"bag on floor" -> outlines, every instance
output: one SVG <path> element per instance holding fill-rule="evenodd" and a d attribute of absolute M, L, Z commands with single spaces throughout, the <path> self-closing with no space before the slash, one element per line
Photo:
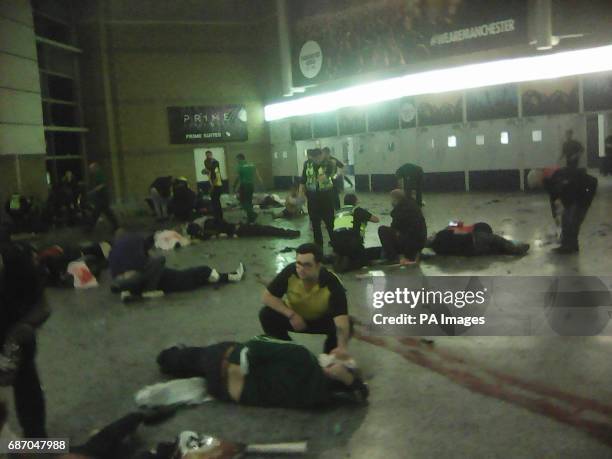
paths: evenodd
<path fill-rule="evenodd" d="M 93 274 L 90 269 L 84 261 L 74 261 L 69 263 L 67 267 L 67 273 L 72 275 L 74 280 L 74 288 L 84 289 L 98 287 L 98 283 L 96 278 Z"/>
<path fill-rule="evenodd" d="M 208 395 L 205 379 L 200 377 L 191 378 L 177 379 L 144 387 L 135 396 L 135 402 L 140 407 L 152 408 L 156 407 L 165 406 L 197 405 L 214 399 Z"/>

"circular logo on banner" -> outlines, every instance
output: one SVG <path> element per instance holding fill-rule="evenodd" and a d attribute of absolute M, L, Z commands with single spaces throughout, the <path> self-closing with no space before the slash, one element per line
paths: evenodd
<path fill-rule="evenodd" d="M 310 40 L 305 43 L 302 47 L 299 56 L 299 63 L 300 69 L 304 77 L 311 79 L 318 75 L 322 67 L 323 60 L 321 48 L 317 42 Z"/>
<path fill-rule="evenodd" d="M 400 118 L 402 122 L 407 124 L 413 122 L 416 116 L 416 108 L 412 102 L 403 102 L 400 107 Z"/>

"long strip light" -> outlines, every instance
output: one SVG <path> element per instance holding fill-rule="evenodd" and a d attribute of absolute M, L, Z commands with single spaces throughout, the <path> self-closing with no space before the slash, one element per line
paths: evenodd
<path fill-rule="evenodd" d="M 333 111 L 342 108 L 366 105 L 411 96 L 477 88 L 502 84 L 551 79 L 612 70 L 612 44 L 600 47 L 529 57 L 509 59 L 424 72 L 382 80 L 335 91 L 268 105 L 264 108 L 266 122 L 296 116 L 300 116 Z"/>

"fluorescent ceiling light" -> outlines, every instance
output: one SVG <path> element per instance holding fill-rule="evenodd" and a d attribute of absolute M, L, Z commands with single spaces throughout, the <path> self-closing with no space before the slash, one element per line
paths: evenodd
<path fill-rule="evenodd" d="M 266 121 L 272 121 L 295 116 L 300 116 L 333 111 L 346 107 L 359 106 L 401 98 L 402 97 L 445 92 L 527 81 L 550 79 L 612 70 L 612 45 L 574 51 L 561 52 L 547 55 L 503 60 L 424 72 L 369 83 L 331 92 L 268 105 L 264 107 Z"/>

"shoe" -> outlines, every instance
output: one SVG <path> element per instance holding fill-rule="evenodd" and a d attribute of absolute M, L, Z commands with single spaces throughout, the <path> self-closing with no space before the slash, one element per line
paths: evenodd
<path fill-rule="evenodd" d="M 142 298 L 140 297 L 142 296 L 133 294 L 129 291 L 122 291 L 121 294 L 121 301 L 124 303 L 131 303 L 137 301 Z"/>
<path fill-rule="evenodd" d="M 559 246 L 561 247 L 558 247 L 553 249 L 553 253 L 558 254 L 569 254 L 576 253 L 579 251 L 578 247 Z"/>
<path fill-rule="evenodd" d="M 160 290 L 154 290 L 150 291 L 146 291 L 142 293 L 142 298 L 145 298 L 150 299 L 164 297 L 165 295 L 164 291 Z"/>
<path fill-rule="evenodd" d="M 527 253 L 530 248 L 530 244 L 524 243 L 518 243 L 517 245 L 516 243 L 514 250 L 513 249 L 513 254 L 518 255 L 523 255 Z"/>
<path fill-rule="evenodd" d="M 240 262 L 238 267 L 235 272 L 228 274 L 228 280 L 231 282 L 239 282 L 243 278 L 245 270 L 244 263 Z"/>

